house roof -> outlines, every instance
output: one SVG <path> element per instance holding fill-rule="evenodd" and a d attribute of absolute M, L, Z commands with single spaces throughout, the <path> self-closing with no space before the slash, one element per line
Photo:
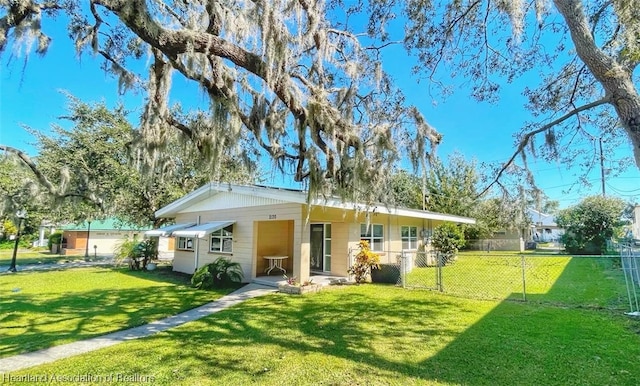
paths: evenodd
<path fill-rule="evenodd" d="M 195 206 L 199 203 L 220 193 L 231 192 L 245 196 L 250 196 L 256 199 L 265 199 L 273 202 L 307 204 L 307 191 L 286 189 L 255 185 L 242 185 L 210 183 L 196 190 L 173 202 L 155 212 L 157 218 L 172 218 L 182 211 Z M 382 204 L 373 207 L 351 202 L 345 202 L 337 197 L 311 199 L 310 205 L 349 210 L 355 210 L 409 217 L 454 222 L 458 223 L 475 224 L 475 219 L 466 217 L 433 212 L 397 207 L 388 207 Z"/>
<path fill-rule="evenodd" d="M 556 216 L 549 214 L 543 213 L 531 208 L 528 208 L 527 211 L 528 214 L 533 223 L 533 225 L 547 227 L 557 227 L 557 223 L 554 221 Z"/>
<path fill-rule="evenodd" d="M 140 231 L 150 229 L 150 227 L 141 227 L 133 226 L 124 223 L 120 220 L 116 218 L 109 218 L 102 220 L 97 220 L 91 221 L 91 231 L 104 231 L 108 230 L 127 231 L 131 230 L 133 231 L 138 230 Z M 86 221 L 81 223 L 75 224 L 71 224 L 61 227 L 61 230 L 66 231 L 86 231 L 88 228 L 88 224 Z"/>

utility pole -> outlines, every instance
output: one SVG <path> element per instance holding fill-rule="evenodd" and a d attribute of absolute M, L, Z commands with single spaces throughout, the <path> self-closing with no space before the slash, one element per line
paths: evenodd
<path fill-rule="evenodd" d="M 602 137 L 600 137 L 599 140 L 600 159 L 601 173 L 602 196 L 605 197 L 605 177 L 604 160 L 602 142 Z"/>

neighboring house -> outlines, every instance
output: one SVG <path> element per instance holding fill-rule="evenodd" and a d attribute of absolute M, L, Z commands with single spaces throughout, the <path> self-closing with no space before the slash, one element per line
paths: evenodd
<path fill-rule="evenodd" d="M 530 241 L 537 242 L 554 242 L 559 241 L 564 231 L 555 223 L 553 215 L 543 213 L 528 207 L 527 212 L 531 225 L 527 228 L 521 230 L 515 229 L 503 230 L 494 232 L 493 237 L 480 240 L 472 240 L 467 243 L 467 248 L 472 250 L 497 251 L 522 251 L 528 247 Z"/>
<path fill-rule="evenodd" d="M 470 250 L 493 251 L 523 251 L 525 247 L 525 243 L 522 237 L 522 233 L 520 230 L 512 229 L 495 231 L 492 237 L 484 239 L 472 240 L 468 240 L 465 248 Z"/>
<path fill-rule="evenodd" d="M 34 241 L 33 244 L 34 247 L 46 247 L 48 244 L 48 238 L 44 235 L 49 235 L 53 233 L 56 229 L 54 224 L 47 221 L 44 219 L 39 227 L 39 235 L 38 240 Z"/>
<path fill-rule="evenodd" d="M 632 236 L 635 239 L 640 239 L 640 205 L 635 205 L 633 211 L 633 215 L 632 222 L 631 226 Z"/>
<path fill-rule="evenodd" d="M 287 275 L 296 277 L 300 281 L 307 280 L 312 272 L 336 276 L 345 276 L 361 240 L 368 240 L 373 250 L 382 254 L 382 262 L 395 262 L 403 249 L 416 249 L 422 247 L 435 226 L 445 222 L 474 224 L 475 220 L 470 218 L 417 210 L 379 206 L 366 211 L 364 207 L 353 203 L 346 203 L 337 198 L 313 199 L 308 211 L 307 192 L 261 186 L 245 186 L 211 183 L 156 211 L 156 217 L 175 219 L 175 226 L 153 230 L 176 237 L 176 249 L 173 264 L 173 270 L 191 274 L 198 268 L 220 257 L 226 257 L 241 264 L 247 282 L 264 275 L 274 263 L 281 264 Z M 282 272 L 276 268 L 269 274 L 282 276 Z"/>
<path fill-rule="evenodd" d="M 133 227 L 123 224 L 113 217 L 105 220 L 96 220 L 91 222 L 89 228 L 89 223 L 85 222 L 80 224 L 64 226 L 60 229 L 63 231 L 63 237 L 62 254 L 67 255 L 84 255 L 87 250 L 92 257 L 94 254 L 103 255 L 112 255 L 115 249 L 124 239 L 136 237 L 142 239 L 144 231 L 150 228 Z"/>
<path fill-rule="evenodd" d="M 531 220 L 530 239 L 536 242 L 558 242 L 564 233 L 563 229 L 559 228 L 555 220 L 554 215 L 547 214 L 528 208 L 527 212 Z"/>

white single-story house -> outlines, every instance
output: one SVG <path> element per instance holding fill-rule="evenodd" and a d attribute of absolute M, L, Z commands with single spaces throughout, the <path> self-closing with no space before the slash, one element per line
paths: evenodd
<path fill-rule="evenodd" d="M 308 280 L 312 273 L 346 277 L 348 268 L 361 240 L 368 240 L 372 250 L 380 253 L 382 262 L 395 262 L 402 250 L 414 250 L 425 246 L 434 227 L 444 222 L 474 224 L 475 219 L 419 210 L 381 206 L 369 208 L 353 203 L 344 202 L 337 198 L 307 200 L 307 193 L 303 191 L 252 185 L 252 186 L 210 183 L 160 209 L 155 213 L 158 218 L 174 219 L 175 225 L 153 231 L 176 237 L 173 270 L 191 274 L 198 268 L 214 261 L 219 257 L 225 257 L 241 264 L 246 283 L 266 274 L 282 276 L 283 271 L 301 281 Z"/>
<path fill-rule="evenodd" d="M 560 228 L 555 221 L 554 215 L 546 214 L 528 207 L 527 213 L 532 222 L 531 227 L 531 239 L 536 242 L 554 242 L 559 241 L 561 237 L 564 233 L 564 229 Z"/>
<path fill-rule="evenodd" d="M 630 236 L 635 239 L 640 239 L 640 205 L 634 205 L 632 216 L 632 221 L 631 228 L 630 228 L 632 233 Z"/>

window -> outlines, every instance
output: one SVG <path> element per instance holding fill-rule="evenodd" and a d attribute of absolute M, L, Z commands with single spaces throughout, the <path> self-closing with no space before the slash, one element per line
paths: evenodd
<path fill-rule="evenodd" d="M 193 238 L 189 237 L 178 237 L 178 249 L 181 250 L 190 250 L 192 251 L 194 249 L 193 244 Z"/>
<path fill-rule="evenodd" d="M 213 232 L 211 235 L 210 252 L 228 253 L 232 253 L 233 233 L 233 224 L 226 227 Z"/>
<path fill-rule="evenodd" d="M 377 224 L 370 224 L 368 228 L 366 224 L 361 224 L 361 241 L 368 241 L 370 246 L 371 250 L 376 251 L 383 251 L 384 247 L 383 246 L 384 242 L 383 231 L 383 225 Z"/>
<path fill-rule="evenodd" d="M 417 244 L 417 227 L 413 226 L 402 226 L 401 231 L 402 249 L 417 249 L 418 245 Z"/>
<path fill-rule="evenodd" d="M 324 224 L 324 255 L 325 253 L 324 260 L 324 266 L 323 270 L 329 272 L 331 271 L 331 224 Z"/>

